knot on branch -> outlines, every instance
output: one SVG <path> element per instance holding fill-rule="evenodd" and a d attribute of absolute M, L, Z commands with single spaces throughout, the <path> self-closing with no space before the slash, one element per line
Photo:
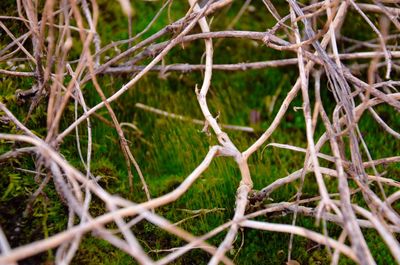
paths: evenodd
<path fill-rule="evenodd" d="M 239 152 L 232 142 L 231 141 L 228 135 L 224 132 L 220 132 L 217 136 L 219 142 L 225 147 L 231 148 L 232 149 L 239 153 Z"/>
<path fill-rule="evenodd" d="M 268 32 L 266 32 L 264 37 L 262 38 L 262 42 L 266 45 L 268 45 L 270 43 L 271 39 L 270 33 Z"/>
<path fill-rule="evenodd" d="M 178 29 L 179 30 L 181 28 L 182 28 L 183 23 L 181 22 L 177 23 L 175 23 L 166 27 L 165 29 L 167 32 L 176 33 Z"/>

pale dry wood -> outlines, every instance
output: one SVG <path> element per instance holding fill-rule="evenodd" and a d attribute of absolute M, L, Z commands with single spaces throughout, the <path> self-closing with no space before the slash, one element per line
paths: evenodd
<path fill-rule="evenodd" d="M 137 103 L 136 102 L 135 107 L 163 116 L 171 118 L 190 122 L 204 126 L 204 121 L 197 119 L 193 119 L 189 117 L 184 116 L 169 112 L 152 107 L 141 103 Z M 254 128 L 246 126 L 242 126 L 226 124 L 220 124 L 221 127 L 227 129 L 231 130 L 235 130 L 247 132 L 254 132 Z"/>
<path fill-rule="evenodd" d="M 350 258 L 357 262 L 359 262 L 353 250 L 349 247 L 345 245 L 340 243 L 337 241 L 307 229 L 290 225 L 269 223 L 257 221 L 246 220 L 241 223 L 244 227 L 246 227 L 263 230 L 278 232 L 290 233 L 294 233 L 300 236 L 302 236 L 312 240 L 318 243 L 333 247 L 341 252 Z"/>
<path fill-rule="evenodd" d="M 398 28 L 397 16 L 400 9 L 391 5 L 392 1 L 376 1 L 372 4 L 327 0 L 305 4 L 300 7 L 296 1 L 289 1 L 291 12 L 283 17 L 278 13 L 272 1 L 264 1 L 268 10 L 278 22 L 266 32 L 227 30 L 212 32 L 207 21 L 210 15 L 233 1 L 229 0 L 201 2 L 201 7 L 193 0 L 185 16 L 138 43 L 132 44 L 148 30 L 164 9 L 171 7 L 172 1 L 165 1 L 154 17 L 141 33 L 127 39 L 108 44 L 102 49 L 97 24 L 100 15 L 96 1 L 45 1 L 43 7 L 26 0 L 17 0 L 18 17 L 0 16 L 0 19 L 16 20 L 24 27 L 20 36 L 16 36 L 0 21 L 1 26 L 12 41 L 0 51 L 1 60 L 8 60 L 10 68 L 0 69 L 0 73 L 9 78 L 34 78 L 35 86 L 21 95 L 33 98 L 26 120 L 43 99 L 47 97 L 47 133 L 42 140 L 0 101 L 1 122 L 14 124 L 24 135 L 1 133 L 0 137 L 6 143 L 14 143 L 11 150 L 0 155 L 0 162 L 5 163 L 26 154 L 35 154 L 36 170 L 15 168 L 26 173 L 34 173 L 38 179 L 38 187 L 28 205 L 41 193 L 48 182 L 53 179 L 58 196 L 68 207 L 68 224 L 64 231 L 44 239 L 15 248 L 10 248 L 5 237 L 0 234 L 1 255 L 0 264 L 12 263 L 56 247 L 55 263 L 66 264 L 71 262 L 85 233 L 91 232 L 132 256 L 141 264 L 168 264 L 192 249 L 198 248 L 212 255 L 210 264 L 234 264 L 225 254 L 233 245 L 239 230 L 245 227 L 301 235 L 332 248 L 332 264 L 338 264 L 340 251 L 362 264 L 374 264 L 360 227 L 375 229 L 400 264 L 400 243 L 391 233 L 399 233 L 400 215 L 390 206 L 400 199 L 400 192 L 396 190 L 386 197 L 384 189 L 387 185 L 397 190 L 400 186 L 395 176 L 383 175 L 375 166 L 399 163 L 399 155 L 373 160 L 363 136 L 357 126 L 368 109 L 376 122 L 390 137 L 399 138 L 394 121 L 384 120 L 373 107 L 383 104 L 395 111 L 400 111 L 399 81 L 394 80 L 382 81 L 377 69 L 386 65 L 388 75 L 392 67 L 397 72 L 400 53 L 393 41 L 397 38 L 386 24 L 377 29 L 369 16 L 378 13 L 382 19 Z M 131 123 L 119 123 L 110 103 L 116 100 L 151 71 L 160 71 L 160 76 L 166 78 L 169 71 L 191 72 L 204 71 L 203 82 L 196 95 L 205 120 L 196 120 L 143 105 L 136 105 L 159 115 L 206 125 L 205 130 L 211 128 L 220 145 L 211 147 L 204 159 L 177 188 L 157 198 L 146 197 L 148 201 L 138 204 L 110 194 L 96 183 L 99 177 L 93 176 L 91 170 L 92 139 L 90 116 L 105 106 L 110 114 L 113 122 L 105 121 L 118 131 L 123 142 L 122 126 L 136 127 Z M 220 124 L 208 107 L 207 96 L 211 86 L 213 71 L 241 71 L 296 65 L 299 70 L 299 77 L 283 101 L 269 128 L 245 151 L 241 152 L 222 129 L 238 129 L 254 133 L 253 128 Z M 217 156 L 233 157 L 240 172 L 233 219 L 201 236 L 196 237 L 150 211 L 171 203 L 183 196 Z M 283 144 L 271 143 L 267 145 L 305 153 L 304 167 L 287 176 L 279 177 L 261 191 L 254 191 L 248 161 L 252 154 L 259 151 L 281 123 L 290 105 L 301 89 L 303 115 L 306 122 L 306 148 Z M 221 39 L 234 38 L 243 41 L 256 41 L 268 48 L 297 54 L 297 58 L 248 63 L 244 57 L 240 64 L 213 64 L 213 39 Z M 172 251 L 158 261 L 151 260 L 131 230 L 139 221 L 149 222 L 189 243 L 179 248 L 155 249 L 151 252 Z M 313 180 L 305 175 L 311 172 L 317 177 L 319 191 L 315 197 L 303 200 L 300 187 L 295 201 L 272 204 L 265 200 L 280 187 L 300 179 L 305 183 Z M 184 64 L 166 65 L 162 62 L 174 47 L 189 44 L 196 45 L 196 40 L 205 40 L 205 64 Z M 346 17 L 349 4 L 353 9 L 353 14 L 360 15 L 377 35 L 377 39 L 364 42 L 341 36 L 340 30 Z M 135 74 L 128 83 L 106 98 L 97 79 L 97 74 L 116 74 L 121 73 Z M 78 154 L 86 171 L 82 173 L 68 163 L 59 150 L 62 140 L 74 130 Z M 288 212 L 295 213 L 292 225 L 273 224 L 250 219 L 270 213 Z M 323 235 L 295 226 L 297 214 L 304 214 L 322 222 Z M 332 91 L 337 102 L 333 112 L 327 112 L 325 103 L 320 94 L 322 76 L 327 77 L 327 85 Z M 87 98 L 82 86 L 91 81 L 102 98 L 102 102 L 89 109 L 85 102 Z M 72 98 L 75 103 L 75 119 L 63 132 L 59 133 L 60 123 Z M 89 214 L 92 196 L 96 196 L 107 205 L 106 213 L 93 217 Z M 329 237 L 325 221 L 335 223 L 344 228 L 338 242 Z M 85 121 L 88 137 L 87 154 L 84 158 L 78 126 Z M 83 43 L 78 61 L 69 59 L 73 38 Z M 102 63 L 101 55 L 112 48 L 121 48 L 127 42 L 128 49 Z M 227 234 L 217 247 L 207 244 L 206 240 L 225 230 Z M 339 179 L 336 193 L 329 193 L 324 183 L 332 177 Z M 368 208 L 361 208 L 352 201 L 354 194 L 362 194 Z M 130 30 L 132 12 L 129 1 L 121 1 L 128 18 Z M 325 132 L 316 143 L 313 136 L 317 126 L 323 126 Z M 311 98 L 309 80 L 312 73 L 315 80 L 315 99 Z M 368 186 L 375 182 L 380 186 L 383 199 Z M 13 65 L 20 62 L 29 65 L 31 70 L 21 71 Z M 124 148 L 128 159 L 139 167 L 129 149 Z M 246 1 L 236 17 L 242 16 L 251 1 Z M 108 230 L 103 226 L 108 223 L 114 223 L 118 229 Z M 347 49 L 340 46 L 342 40 L 355 45 Z M 329 140 L 330 148 L 328 154 L 320 151 Z M 200 25 L 202 33 L 192 33 L 196 23 Z M 361 78 L 365 69 L 369 70 L 367 83 Z M 320 158 L 330 162 L 325 168 L 319 165 Z M 319 32 L 316 24 L 317 19 L 325 23 Z M 255 205 L 264 209 L 247 214 Z M 358 184 L 356 189 L 349 189 L 349 181 Z M 16 148 L 17 142 L 33 145 Z M 351 158 L 345 156 L 345 148 L 350 149 Z M 142 65 L 138 63 L 150 58 L 152 62 Z M 320 204 L 317 208 L 307 207 L 309 203 Z M 364 172 L 372 167 L 374 176 Z M 343 243 L 347 238 L 351 243 L 351 248 Z M 305 27 L 303 31 L 297 30 L 300 23 Z M 350 145 L 344 142 L 345 137 L 350 137 Z M 385 58 L 385 63 L 376 63 L 380 58 Z M 77 32 L 80 36 L 76 39 L 71 31 Z M 374 51 L 357 50 L 371 47 Z M 25 45 L 29 39 L 33 47 Z M 369 160 L 363 161 L 363 152 Z M 292 259 L 290 246 L 288 260 Z M 78 115 L 79 106 L 84 114 Z M 355 104 L 358 96 L 362 102 Z M 311 110 L 312 99 L 316 102 Z M 357 62 L 363 65 L 350 65 Z"/>

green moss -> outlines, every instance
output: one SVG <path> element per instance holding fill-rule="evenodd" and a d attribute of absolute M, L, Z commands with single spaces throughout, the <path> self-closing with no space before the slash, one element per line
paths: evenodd
<path fill-rule="evenodd" d="M 201 119 L 202 115 L 194 91 L 195 86 L 201 84 L 203 73 L 196 72 L 187 74 L 171 73 L 166 81 L 154 73 L 147 75 L 112 105 L 119 121 L 133 123 L 144 133 L 140 134 L 129 129 L 124 129 L 129 145 L 143 172 L 153 198 L 162 195 L 177 187 L 202 161 L 211 146 L 217 143 L 216 139 L 201 132 L 202 126 L 158 116 L 133 107 L 138 102 L 186 116 Z M 261 122 L 255 125 L 257 132 L 253 134 L 229 132 L 230 137 L 240 150 L 244 150 L 258 138 L 259 134 L 269 126 L 284 97 L 296 80 L 297 72 L 295 67 L 230 73 L 214 72 L 208 99 L 209 106 L 213 114 L 220 113 L 219 122 L 240 125 L 249 125 L 249 116 L 252 110 L 261 112 Z M 0 166 L 0 223 L 13 247 L 47 237 L 65 229 L 68 211 L 61 202 L 51 182 L 33 204 L 32 211 L 27 217 L 22 214 L 26 203 L 41 182 L 34 179 L 34 175 L 17 171 L 15 167 L 34 170 L 33 157 L 14 159 Z M 236 189 L 241 177 L 232 159 L 216 158 L 209 168 L 178 201 L 156 210 L 173 223 L 191 216 L 185 210 L 221 208 L 225 209 L 191 219 L 179 225 L 195 235 L 201 235 L 226 222 L 232 218 Z M 93 141 L 92 173 L 100 178 L 98 183 L 112 193 L 140 202 L 145 199 L 139 178 L 134 170 L 134 191 L 130 193 L 127 169 L 115 130 L 97 119 L 92 117 Z M 253 263 L 258 264 L 283 264 L 287 258 L 289 235 L 246 229 L 238 237 L 229 256 L 239 264 Z M 303 167 L 304 154 L 271 147 L 255 152 L 249 161 L 255 189 L 261 189 L 275 180 Z M 215 50 L 214 63 L 234 63 L 246 61 L 258 61 L 281 58 L 285 56 L 255 43 L 238 40 L 224 40 Z M 131 257 L 103 240 L 86 235 L 72 263 L 77 264 L 134 264 Z M 98 26 L 103 45 L 118 40 L 127 38 L 127 18 L 121 15 L 121 7 L 113 1 L 99 1 L 100 19 Z M 305 147 L 304 120 L 302 112 L 293 110 L 294 106 L 302 106 L 301 95 L 297 95 L 280 127 L 268 141 Z M 132 228 L 145 250 L 157 260 L 167 253 L 155 253 L 153 249 L 165 249 L 182 246 L 185 242 L 144 221 Z M 394 142 L 391 136 L 375 137 L 383 132 L 367 114 L 360 122 L 360 131 L 364 135 L 373 159 L 390 155 L 400 148 L 400 142 Z M 1 76 L 0 99 L 23 121 L 30 105 L 18 103 L 15 96 L 15 89 L 30 89 L 35 79 L 10 78 Z M 299 237 L 295 237 L 292 258 L 303 264 L 329 264 L 327 250 Z M 200 63 L 204 50 L 202 40 L 191 44 L 174 48 L 165 59 L 165 63 Z M 161 1 L 134 1 L 133 34 L 143 30 L 161 5 Z M 262 31 L 275 23 L 272 17 L 265 17 L 262 3 L 257 3 L 255 13 L 246 13 L 237 25 L 237 29 Z M 379 264 L 393 264 L 393 258 L 375 233 L 366 230 L 366 238 Z M 44 100 L 33 113 L 26 125 L 42 137 L 46 135 L 46 104 Z M 75 136 L 71 133 L 60 146 L 61 152 L 70 163 L 84 172 L 83 166 L 78 156 Z M 130 80 L 130 76 L 123 75 L 118 77 L 100 76 L 99 81 L 106 95 L 110 95 Z M 242 3 L 236 2 L 226 11 L 215 15 L 212 25 L 214 30 L 225 29 L 239 9 Z M 195 249 L 178 259 L 174 264 L 205 264 L 210 257 L 205 252 Z M 276 201 L 286 200 L 296 194 L 298 182 L 280 188 L 270 196 Z M 90 83 L 82 87 L 88 106 L 93 106 L 101 100 Z M 141 39 L 147 38 L 169 23 L 168 14 L 165 10 L 158 20 Z M 396 115 L 391 109 L 383 106 L 375 109 L 391 124 L 395 123 Z M 95 217 L 105 212 L 105 204 L 94 197 L 90 212 Z M 260 220 L 290 224 L 292 216 L 260 216 Z M 379 171 L 387 170 L 387 177 L 397 177 L 400 172 L 400 164 L 378 167 Z M 187 6 L 177 3 L 172 6 L 172 21 L 185 14 Z M 78 129 L 82 148 L 85 158 L 87 144 L 86 125 L 82 124 Z M 321 232 L 312 219 L 299 217 L 298 225 Z M 314 181 L 308 181 L 304 187 L 303 194 L 306 198 L 318 192 Z M 66 128 L 73 119 L 73 106 L 69 105 L 61 124 L 61 129 Z M 42 254 L 27 261 L 37 263 L 53 259 L 53 252 Z M 78 35 L 74 35 L 74 48 L 71 56 L 77 59 L 81 46 Z M 5 124 L 0 123 L 1 131 L 16 133 L 17 129 L 11 123 Z M 325 179 L 330 192 L 337 192 L 337 180 Z M 323 89 L 323 99 L 329 107 L 333 98 L 329 90 Z M 121 50 L 126 50 L 127 44 L 104 53 L 102 57 L 115 55 Z M 335 237 L 339 236 L 340 230 L 337 226 L 331 225 L 328 232 Z M 221 233 L 208 241 L 214 244 L 220 243 L 225 234 Z M 13 147 L 2 140 L 0 144 L 1 154 Z M 358 30 L 356 38 L 371 39 L 370 34 Z M 268 109 L 272 99 L 278 92 L 279 96 L 273 109 Z M 110 120 L 107 110 L 101 109 L 98 114 Z M 354 33 L 351 27 L 345 27 L 343 33 L 349 35 Z M 9 1 L 1 1 L 0 7 L 10 7 Z M 348 259 L 344 258 L 340 264 L 353 264 Z M 318 127 L 315 135 L 322 135 L 322 128 Z M 11 25 L 11 30 L 16 31 L 19 24 Z M 283 4 L 280 13 L 288 13 Z M 15 10 L 2 8 L 12 15 Z M 10 40 L 0 40 L 1 47 Z M 242 238 L 245 242 L 244 247 L 240 249 Z M 305 178 L 314 178 L 313 174 L 308 174 Z M 330 147 L 324 147 L 323 151 L 328 152 Z M 20 228 L 19 232 L 14 231 L 16 225 Z M 354 197 L 359 202 L 362 198 Z"/>

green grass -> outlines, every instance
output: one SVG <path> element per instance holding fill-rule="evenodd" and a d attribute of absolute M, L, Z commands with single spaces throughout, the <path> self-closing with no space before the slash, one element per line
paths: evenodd
<path fill-rule="evenodd" d="M 155 72 L 146 76 L 112 105 L 120 122 L 135 123 L 144 134 L 140 135 L 133 131 L 124 130 L 132 151 L 143 171 L 152 197 L 157 197 L 172 190 L 199 165 L 211 146 L 217 143 L 216 139 L 201 132 L 202 126 L 161 117 L 133 107 L 138 102 L 186 116 L 202 119 L 194 91 L 196 84 L 201 85 L 202 73 L 197 72 L 187 74 L 171 73 L 167 80 L 159 79 Z M 220 113 L 219 122 L 240 125 L 248 125 L 250 111 L 256 110 L 261 112 L 262 122 L 256 125 L 257 132 L 253 134 L 228 131 L 233 142 L 242 151 L 254 142 L 263 130 L 267 129 L 284 97 L 295 81 L 297 74 L 296 67 L 230 73 L 214 72 L 210 91 L 207 97 L 210 109 L 214 115 Z M 1 226 L 8 236 L 15 234 L 15 238 L 9 240 L 13 247 L 57 233 L 65 228 L 68 211 L 60 201 L 51 183 L 45 189 L 46 197 L 40 197 L 33 206 L 33 214 L 26 216 L 22 215 L 25 203 L 37 187 L 34 175 L 15 170 L 14 167 L 34 169 L 32 159 L 28 157 L 21 160 L 13 160 L 2 167 L 0 189 Z M 184 222 L 181 227 L 196 235 L 201 235 L 230 220 L 234 214 L 235 193 L 241 176 L 234 161 L 230 158 L 216 158 L 208 169 L 186 194 L 173 203 L 156 210 L 173 223 L 190 216 L 184 209 L 194 210 L 199 209 L 226 208 Z M 146 200 L 138 176 L 134 171 L 134 192 L 129 191 L 128 176 L 125 162 L 119 146 L 116 131 L 92 117 L 93 139 L 92 174 L 102 176 L 99 183 L 111 193 L 120 195 L 138 202 Z M 246 229 L 236 239 L 233 250 L 228 255 L 232 258 L 237 254 L 235 262 L 239 264 L 282 264 L 286 261 L 289 235 Z M 301 168 L 304 162 L 304 154 L 269 147 L 255 153 L 249 161 L 255 189 L 261 189 L 275 180 Z M 214 62 L 219 63 L 230 63 L 281 58 L 281 54 L 252 43 L 238 40 L 225 40 L 215 50 Z M 72 264 L 132 264 L 130 256 L 118 250 L 105 241 L 86 235 Z M 103 44 L 127 38 L 127 22 L 117 3 L 106 1 L 100 1 L 101 18 L 99 26 Z M 292 104 L 280 127 L 272 136 L 269 141 L 305 147 L 304 119 L 301 111 L 294 111 L 293 106 L 301 106 L 301 98 L 299 94 Z M 360 128 L 370 149 L 373 159 L 393 155 L 393 150 L 399 150 L 400 143 L 382 131 L 368 115 L 360 121 Z M 141 222 L 132 229 L 146 251 L 179 247 L 183 241 L 146 222 Z M 303 264 L 329 264 L 329 256 L 325 247 L 315 247 L 311 241 L 295 236 L 292 258 Z M 14 97 L 15 87 L 28 90 L 34 80 L 1 77 L 1 101 L 6 103 L 21 120 L 27 112 L 29 104 L 17 105 Z M 165 63 L 199 63 L 204 50 L 202 40 L 182 47 L 173 48 Z M 160 6 L 160 2 L 135 1 L 134 30 L 136 34 L 144 28 Z M 375 232 L 366 231 L 366 238 L 379 264 L 394 264 L 394 260 Z M 272 18 L 266 18 L 258 11 L 254 14 L 245 14 L 236 28 L 246 30 L 264 30 L 272 25 Z M 75 166 L 83 170 L 76 148 L 75 137 L 73 133 L 61 145 L 62 154 Z M 115 77 L 103 76 L 98 79 L 106 95 L 110 95 L 130 80 L 129 75 Z M 45 136 L 45 101 L 34 113 L 28 124 L 41 136 Z M 193 250 L 177 260 L 175 264 L 205 264 L 210 257 L 201 250 Z M 236 2 L 229 10 L 215 16 L 212 29 L 224 29 L 240 7 Z M 293 196 L 299 182 L 279 188 L 271 196 L 274 201 L 287 200 Z M 90 83 L 83 88 L 89 106 L 93 106 L 101 100 Z M 169 22 L 168 16 L 166 11 L 143 38 L 150 36 Z M 319 232 L 323 229 L 316 225 L 314 219 L 300 217 L 297 224 Z M 280 223 L 291 223 L 292 215 L 282 216 L 264 216 L 257 219 Z M 186 14 L 186 6 L 175 3 L 172 8 L 172 21 Z M 53 252 L 47 252 L 21 263 L 40 262 L 53 259 Z M 318 193 L 314 181 L 310 179 L 304 187 L 304 197 Z M 384 107 L 376 109 L 393 124 L 396 118 L 391 108 Z M 400 171 L 399 165 L 392 165 L 385 168 L 388 177 L 396 178 Z M 282 91 L 271 114 L 268 111 L 270 99 L 278 89 Z M 86 150 L 87 137 L 84 123 L 79 128 L 82 149 Z M 95 215 L 104 212 L 104 205 L 95 200 L 90 211 Z M 73 108 L 69 107 L 62 125 L 66 128 L 73 118 Z M 337 181 L 326 178 L 329 190 L 337 193 Z M 328 225 L 329 233 L 337 237 L 341 230 L 335 225 Z M 219 244 L 226 234 L 222 233 L 209 240 L 213 244 Z M 12 146 L 1 141 L 0 152 L 8 151 Z M 16 132 L 12 125 L 2 125 L 1 130 Z M 21 233 L 11 232 L 16 223 L 21 223 Z M 161 258 L 165 253 L 150 252 L 153 259 Z M 332 100 L 331 92 L 324 90 L 324 100 Z M 107 110 L 103 109 L 97 113 L 110 120 Z M 353 264 L 347 259 L 343 258 L 340 264 Z M 103 56 L 113 56 L 117 51 L 113 50 Z M 322 128 L 317 128 L 316 135 L 321 135 Z M 254 3 L 259 11 L 262 7 L 260 3 Z M 13 209 L 7 209 L 7 205 L 13 205 Z M 313 178 L 313 174 L 308 174 L 307 178 Z M 244 247 L 239 249 L 243 239 Z"/>

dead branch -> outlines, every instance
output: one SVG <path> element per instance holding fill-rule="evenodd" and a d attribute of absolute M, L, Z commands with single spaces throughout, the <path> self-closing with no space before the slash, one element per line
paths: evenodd
<path fill-rule="evenodd" d="M 250 0 L 245 1 L 226 28 L 214 32 L 212 15 L 222 12 L 233 0 L 188 1 L 186 14 L 166 25 L 150 36 L 145 37 L 165 11 L 178 4 L 170 0 L 159 3 L 159 9 L 139 34 L 133 35 L 134 10 L 128 0 L 119 0 L 123 12 L 127 17 L 128 38 L 106 43 L 101 42 L 104 33 L 97 23 L 106 10 L 100 10 L 97 1 L 43 1 L 17 0 L 15 4 L 17 16 L 0 13 L 0 27 L 5 34 L 0 53 L 0 74 L 3 81 L 11 80 L 16 87 L 12 97 L 0 94 L 0 141 L 1 147 L 0 162 L 19 171 L 35 175 L 36 186 L 26 206 L 25 214 L 32 210 L 35 200 L 43 194 L 52 180 L 56 194 L 66 207 L 65 217 L 68 222 L 64 230 L 33 242 L 13 247 L 6 235 L 10 232 L 0 228 L 0 264 L 16 264 L 23 259 L 57 248 L 54 258 L 56 264 L 70 264 L 87 233 L 91 233 L 130 255 L 140 264 L 168 264 L 194 248 L 212 255 L 208 264 L 233 264 L 237 256 L 227 254 L 234 245 L 238 232 L 242 231 L 241 252 L 246 246 L 243 229 L 253 229 L 290 234 L 288 261 L 292 260 L 293 238 L 298 235 L 328 247 L 333 264 L 338 264 L 341 253 L 360 264 L 376 264 L 375 252 L 367 245 L 364 228 L 375 230 L 395 260 L 400 265 L 400 242 L 394 233 L 400 233 L 400 216 L 394 205 L 400 201 L 400 181 L 385 171 L 387 165 L 397 165 L 400 161 L 397 150 L 383 157 L 375 157 L 359 127 L 366 115 L 382 129 L 382 136 L 398 141 L 400 137 L 397 121 L 388 120 L 377 105 L 393 113 L 400 112 L 400 83 L 395 74 L 399 72 L 398 21 L 400 10 L 395 1 L 373 1 L 369 3 L 339 0 L 307 1 L 301 4 L 293 0 L 286 2 L 289 11 L 286 15 L 269 0 L 263 0 L 263 16 L 270 12 L 276 24 L 264 31 L 235 29 L 252 5 Z M 202 125 L 216 143 L 183 181 L 164 195 L 153 197 L 139 162 L 133 154 L 140 151 L 125 138 L 126 126 L 135 131 L 135 136 L 142 136 L 146 133 L 136 121 L 120 122 L 115 106 L 110 103 L 117 101 L 120 107 L 132 106 L 171 119 Z M 287 69 L 297 74 L 297 80 L 281 99 L 277 92 L 272 103 L 281 102 L 278 110 L 266 131 L 259 135 L 253 127 L 218 123 L 218 115 L 209 106 L 209 97 L 213 88 L 213 72 L 253 71 L 279 67 Z M 225 205 L 223 209 L 233 209 L 233 217 L 202 235 L 197 236 L 177 226 L 187 221 L 222 208 L 194 210 L 192 216 L 172 222 L 163 217 L 161 207 L 171 204 L 186 194 L 201 177 L 216 157 L 234 160 L 237 174 L 235 205 Z M 203 72 L 201 87 L 189 87 L 196 99 L 203 118 L 195 119 L 174 113 L 140 103 L 122 102 L 125 94 L 153 71 L 158 71 L 161 78 L 168 78 L 169 72 L 182 72 L 189 76 L 195 71 Z M 99 178 L 92 173 L 92 163 L 96 140 L 92 115 L 117 132 L 120 150 L 125 160 L 131 193 L 136 184 L 131 168 L 136 170 L 144 196 L 139 203 L 114 195 L 99 184 Z M 264 152 L 263 146 L 304 154 L 303 164 L 296 168 L 288 168 L 283 176 L 264 174 L 269 185 L 253 188 L 254 169 L 252 155 Z M 304 143 L 298 146 L 288 143 L 269 143 L 297 96 L 302 101 L 301 114 L 304 119 Z M 215 48 L 218 53 L 227 38 L 238 43 L 251 42 L 262 53 L 274 52 L 281 55 L 279 59 L 249 62 L 248 58 L 240 58 L 239 63 L 225 62 L 214 64 Z M 133 231 L 140 221 L 150 223 L 188 243 L 180 247 L 153 249 Z M 353 36 L 345 36 L 341 29 L 348 26 L 358 30 L 358 25 L 346 25 L 356 15 L 373 34 L 374 38 L 366 41 Z M 200 47 L 205 53 L 197 58 L 200 63 L 168 61 L 172 50 L 192 51 L 192 47 Z M 75 151 L 63 142 L 72 132 L 82 172 L 66 159 L 61 150 Z M 273 203 L 269 201 L 284 185 L 295 185 L 301 181 L 295 194 L 283 201 Z M 110 91 L 100 81 L 105 74 L 119 80 L 122 74 L 131 78 L 127 83 Z M 33 115 L 39 109 L 46 111 L 41 135 L 28 125 Z M 306 216 L 322 223 L 322 233 L 299 226 L 297 219 Z M 243 131 L 252 143 L 241 150 L 238 142 L 223 129 Z M 266 222 L 267 215 L 292 213 L 291 225 Z M 302 192 L 303 185 L 315 182 L 318 189 L 312 197 L 304 198 Z M 14 166 L 27 155 L 34 161 L 33 169 Z M 104 213 L 93 216 L 92 207 L 96 200 L 105 205 Z M 90 105 L 88 87 L 92 87 L 102 101 Z M 206 241 L 226 230 L 225 238 L 214 246 Z M 19 80 L 28 80 L 33 86 L 25 91 L 17 90 Z M 329 235 L 326 223 L 331 223 L 340 228 L 336 236 Z M 29 103 L 29 109 L 19 120 L 22 103 Z M 9 21 L 20 25 L 19 32 L 9 26 Z M 96 112 L 106 110 L 112 121 Z M 325 99 L 322 93 L 325 88 L 333 100 Z M 150 253 L 165 253 L 156 261 Z"/>

